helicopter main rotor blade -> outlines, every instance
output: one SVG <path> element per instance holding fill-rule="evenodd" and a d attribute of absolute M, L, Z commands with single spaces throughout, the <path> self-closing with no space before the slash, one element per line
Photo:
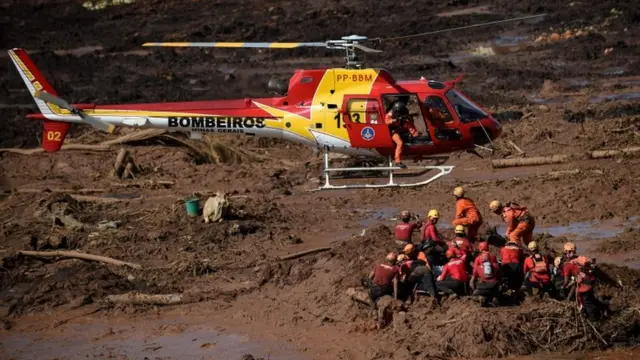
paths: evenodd
<path fill-rule="evenodd" d="M 40 91 L 36 91 L 34 95 L 38 98 L 46 102 L 56 105 L 61 108 L 69 111 L 81 117 L 85 121 L 93 127 L 99 130 L 106 132 L 111 133 L 115 130 L 115 126 L 99 119 L 89 115 L 78 109 L 72 107 L 69 103 L 62 99 L 54 95 L 44 92 Z"/>
<path fill-rule="evenodd" d="M 36 97 L 46 102 L 48 102 L 56 105 L 59 107 L 69 111 L 74 111 L 74 109 L 64 100 L 54 95 L 44 92 L 37 90 L 34 95 Z"/>
<path fill-rule="evenodd" d="M 327 43 L 323 42 L 150 42 L 142 44 L 145 47 L 153 46 L 162 47 L 210 47 L 233 48 L 267 48 L 286 49 L 302 47 L 327 47 Z"/>

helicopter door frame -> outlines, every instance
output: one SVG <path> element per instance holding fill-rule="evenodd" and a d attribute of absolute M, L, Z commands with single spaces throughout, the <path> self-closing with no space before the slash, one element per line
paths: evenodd
<path fill-rule="evenodd" d="M 387 148 L 395 146 L 384 120 L 384 114 L 379 100 L 369 95 L 344 95 L 343 104 L 340 110 L 350 139 L 351 146 L 355 148 L 365 148 L 369 149 L 382 148 Z"/>

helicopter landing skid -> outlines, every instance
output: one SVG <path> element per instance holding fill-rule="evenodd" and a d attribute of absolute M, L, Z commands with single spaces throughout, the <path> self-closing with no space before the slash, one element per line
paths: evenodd
<path fill-rule="evenodd" d="M 325 180 L 325 184 L 317 189 L 309 190 L 311 192 L 323 190 L 354 189 L 379 188 L 387 188 L 414 187 L 423 186 L 428 184 L 445 175 L 447 175 L 453 170 L 454 166 L 409 166 L 405 168 L 394 166 L 391 157 L 389 157 L 389 166 L 379 167 L 362 167 L 340 168 L 329 168 L 329 161 L 328 152 L 325 148 L 324 157 L 324 167 L 323 171 Z M 330 184 L 330 172 L 361 172 L 363 171 L 387 171 L 389 174 L 389 182 L 385 184 L 354 184 L 334 185 Z M 439 170 L 440 172 L 423 181 L 412 183 L 395 183 L 393 178 L 395 170 L 421 170 L 425 172 L 432 170 Z"/>

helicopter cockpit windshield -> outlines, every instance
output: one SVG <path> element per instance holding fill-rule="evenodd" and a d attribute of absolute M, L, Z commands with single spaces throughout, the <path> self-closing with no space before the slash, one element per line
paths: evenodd
<path fill-rule="evenodd" d="M 446 96 L 453 106 L 460 119 L 461 123 L 467 123 L 480 120 L 488 116 L 488 114 L 481 109 L 476 106 L 460 92 L 454 89 L 453 89 L 446 92 Z"/>

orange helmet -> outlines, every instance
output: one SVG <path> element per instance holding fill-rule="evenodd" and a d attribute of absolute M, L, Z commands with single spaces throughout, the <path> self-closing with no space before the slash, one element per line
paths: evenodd
<path fill-rule="evenodd" d="M 446 252 L 446 257 L 450 259 L 459 257 L 459 255 L 458 251 L 454 248 L 449 248 Z"/>
<path fill-rule="evenodd" d="M 478 245 L 478 251 L 489 251 L 489 247 L 488 242 L 484 241 L 486 242 L 480 242 Z"/>
<path fill-rule="evenodd" d="M 586 265 L 591 263 L 591 260 L 588 258 L 584 256 L 578 256 L 574 261 L 576 264 L 582 267 L 586 266 Z"/>
<path fill-rule="evenodd" d="M 415 249 L 413 244 L 410 243 L 404 246 L 403 253 L 406 254 L 411 254 L 414 250 Z"/>
<path fill-rule="evenodd" d="M 387 254 L 386 259 L 387 261 L 391 262 L 395 262 L 397 258 L 397 254 L 395 252 L 391 252 Z"/>

